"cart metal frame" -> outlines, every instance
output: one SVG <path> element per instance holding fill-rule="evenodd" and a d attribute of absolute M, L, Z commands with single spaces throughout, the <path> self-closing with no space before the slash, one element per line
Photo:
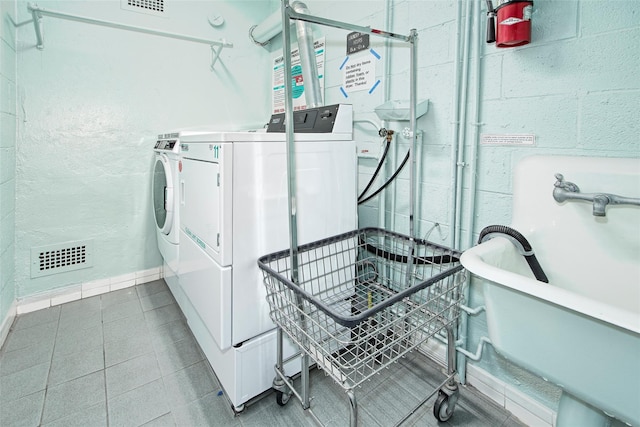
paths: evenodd
<path fill-rule="evenodd" d="M 457 398 L 455 336 L 463 281 L 458 279 L 462 269 L 457 260 L 459 254 L 415 237 L 414 225 L 417 128 L 417 33 L 414 28 L 406 35 L 347 23 L 296 12 L 289 4 L 289 0 L 282 0 L 283 51 L 285 75 L 285 131 L 287 154 L 289 229 L 290 244 L 288 250 L 262 257 L 258 263 L 264 274 L 271 316 L 277 326 L 277 351 L 276 376 L 273 383 L 278 404 L 284 405 L 293 394 L 317 422 L 322 424 L 310 409 L 309 382 L 310 358 L 344 388 L 350 400 L 350 426 L 357 426 L 357 405 L 354 388 L 386 366 L 415 349 L 430 337 L 446 329 L 448 373 L 445 381 L 399 423 L 404 421 L 438 391 L 434 414 L 442 422 L 451 417 Z M 297 230 L 296 177 L 291 66 L 291 37 L 289 23 L 293 19 L 410 43 L 410 131 L 409 165 L 410 169 L 409 237 L 379 229 L 363 229 L 299 247 Z M 297 391 L 284 370 L 284 364 L 297 357 L 301 357 L 301 392 Z M 301 353 L 285 360 L 283 356 L 283 330 L 301 347 Z M 437 310 L 444 300 L 446 309 L 441 313 Z M 372 274 L 383 281 L 359 276 Z M 350 309 L 346 310 L 345 301 L 349 301 Z M 365 266 L 375 271 L 367 273 Z M 429 272 L 423 271 L 428 264 Z"/>

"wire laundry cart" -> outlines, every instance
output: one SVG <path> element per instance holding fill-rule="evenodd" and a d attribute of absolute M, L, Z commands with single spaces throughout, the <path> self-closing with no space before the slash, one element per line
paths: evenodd
<path fill-rule="evenodd" d="M 458 395 L 458 387 L 454 378 L 456 357 L 455 336 L 464 280 L 458 252 L 415 237 L 414 222 L 416 173 L 414 153 L 417 140 L 417 34 L 415 28 L 405 35 L 318 17 L 296 11 L 289 4 L 289 0 L 281 0 L 285 99 L 285 128 L 286 136 L 290 249 L 261 257 L 258 263 L 264 275 L 271 318 L 277 326 L 277 351 L 276 376 L 273 385 L 278 403 L 284 405 L 293 394 L 300 400 L 304 409 L 309 409 L 309 363 L 311 359 L 345 390 L 350 400 L 350 425 L 357 426 L 357 406 L 354 389 L 377 373 L 419 346 L 430 337 L 446 330 L 448 372 L 445 379 L 421 404 L 438 392 L 433 414 L 442 422 L 451 418 Z M 375 228 L 360 229 L 304 245 L 298 245 L 296 196 L 297 186 L 294 131 L 290 20 L 312 23 L 407 43 L 410 47 L 409 136 L 411 140 L 407 158 L 410 170 L 409 233 L 411 237 Z M 290 337 L 301 349 L 301 390 L 299 394 L 283 367 L 291 358 L 283 360 L 283 334 Z"/>
<path fill-rule="evenodd" d="M 357 408 L 354 389 L 377 373 L 419 346 L 440 331 L 446 330 L 448 337 L 448 374 L 446 380 L 429 397 L 439 391 L 434 410 L 435 416 L 443 422 L 451 417 L 459 389 L 455 380 L 455 344 L 454 333 L 459 315 L 464 270 L 459 261 L 459 253 L 424 240 L 415 240 L 403 235 L 375 228 L 364 228 L 301 246 L 298 251 L 298 283 L 291 282 L 292 268 L 288 250 L 264 256 L 257 262 L 263 271 L 272 321 L 287 335 L 328 375 L 347 392 L 351 401 L 351 426 L 357 424 Z M 276 388 L 277 403 L 284 405 L 295 390 L 280 366 L 275 367 L 281 386 Z M 308 394 L 308 382 L 302 386 Z"/>

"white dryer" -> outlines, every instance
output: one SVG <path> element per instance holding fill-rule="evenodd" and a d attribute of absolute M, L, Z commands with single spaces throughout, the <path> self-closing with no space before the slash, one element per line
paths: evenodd
<path fill-rule="evenodd" d="M 242 132 L 216 132 L 181 137 L 180 208 L 181 248 L 179 258 L 179 293 L 176 297 L 194 334 L 232 403 L 236 408 L 271 387 L 276 356 L 276 327 L 270 320 L 265 288 L 257 260 L 260 256 L 289 247 L 286 147 L 282 116 L 272 116 L 268 131 Z M 295 112 L 295 134 L 297 174 L 298 237 L 301 244 L 357 229 L 357 161 L 355 144 L 352 137 L 352 109 L 350 105 L 336 105 Z"/>

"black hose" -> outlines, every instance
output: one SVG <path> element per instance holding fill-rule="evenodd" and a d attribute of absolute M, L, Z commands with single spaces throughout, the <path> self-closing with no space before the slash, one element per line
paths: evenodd
<path fill-rule="evenodd" d="M 444 254 L 446 255 L 423 256 L 413 256 L 413 264 L 419 265 L 432 264 L 446 264 L 458 262 L 459 258 L 450 254 Z M 371 244 L 366 243 L 365 247 L 366 251 L 380 258 L 383 258 L 390 261 L 401 263 L 408 263 L 409 257 L 405 255 L 395 254 L 379 248 Z"/>
<path fill-rule="evenodd" d="M 379 188 L 375 192 L 364 199 L 358 201 L 358 205 L 365 203 L 378 194 L 392 182 L 401 171 L 405 165 L 409 158 L 410 152 L 409 150 L 399 167 L 389 179 Z"/>
<path fill-rule="evenodd" d="M 375 171 L 374 172 L 366 187 L 365 188 L 358 197 L 358 200 L 362 199 L 371 186 L 374 182 L 386 158 L 387 154 L 389 150 L 391 141 L 388 138 L 386 144 L 383 154 L 380 159 Z"/>
<path fill-rule="evenodd" d="M 492 238 L 496 234 L 503 234 L 509 236 L 516 247 L 520 249 L 520 253 L 524 256 L 534 275 L 537 280 L 545 283 L 549 283 L 549 281 L 538 261 L 528 240 L 520 233 L 511 227 L 499 225 L 492 225 L 484 228 L 480 233 L 478 244 Z M 520 244 L 519 247 L 516 242 Z"/>

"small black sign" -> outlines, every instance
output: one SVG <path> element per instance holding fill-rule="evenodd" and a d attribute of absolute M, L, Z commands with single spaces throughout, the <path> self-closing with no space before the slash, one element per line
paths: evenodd
<path fill-rule="evenodd" d="M 365 34 L 358 32 L 352 32 L 347 35 L 346 54 L 349 55 L 369 48 L 370 44 L 369 34 Z"/>

